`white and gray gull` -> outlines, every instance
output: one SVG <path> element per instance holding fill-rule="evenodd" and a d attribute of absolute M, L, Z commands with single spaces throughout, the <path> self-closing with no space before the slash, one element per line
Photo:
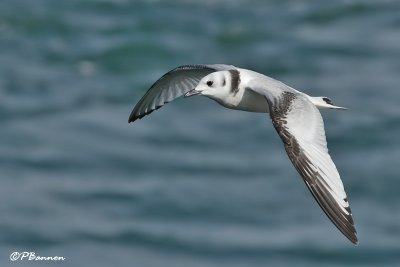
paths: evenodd
<path fill-rule="evenodd" d="M 186 65 L 178 67 L 170 71 L 156 81 L 136 105 L 130 115 L 128 122 L 132 122 L 145 116 L 169 102 L 183 95 L 187 97 L 197 95 L 207 96 L 227 108 L 253 112 L 269 113 L 274 127 L 282 140 L 289 158 L 322 209 L 339 230 L 354 244 L 358 243 L 352 215 L 342 181 L 335 165 L 328 152 L 323 120 L 318 109 L 345 109 L 334 105 L 328 97 L 313 97 L 292 88 L 281 82 L 254 71 L 238 68 L 230 65 L 214 64 L 212 65 Z"/>

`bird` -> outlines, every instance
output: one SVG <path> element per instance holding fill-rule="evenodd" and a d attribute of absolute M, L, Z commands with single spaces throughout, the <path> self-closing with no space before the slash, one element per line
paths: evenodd
<path fill-rule="evenodd" d="M 135 106 L 130 114 L 128 122 L 133 122 L 149 114 L 178 97 L 205 96 L 230 109 L 261 113 L 268 113 L 275 129 L 282 141 L 287 154 L 290 160 L 313 196 L 326 215 L 339 230 L 346 237 L 354 244 L 358 244 L 357 232 L 345 190 L 339 173 L 328 151 L 323 119 L 318 109 L 332 109 L 345 110 L 346 108 L 337 106 L 327 97 L 316 97 L 310 96 L 287 85 L 280 81 L 254 71 L 223 64 L 196 64 L 192 65 L 183 65 L 173 69 L 165 74 L 153 84 Z"/>

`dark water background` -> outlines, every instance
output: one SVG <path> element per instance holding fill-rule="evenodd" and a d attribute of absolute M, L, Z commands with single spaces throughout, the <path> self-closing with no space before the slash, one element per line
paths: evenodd
<path fill-rule="evenodd" d="M 133 266 L 137 267 L 260 266 L 400 266 L 400 3 L 396 1 L 304 1 L 222 0 L 182 1 L 0 0 L 0 266 Z M 179 65 L 193 63 L 227 63 L 265 73 L 309 94 L 328 96 L 349 111 L 323 111 L 330 151 L 344 180 L 361 243 L 354 248 L 323 214 L 287 158 L 282 145 L 266 115 L 227 110 L 204 98 L 180 99 L 134 124 L 127 124 L 129 112 L 151 84 L 165 72 Z M 10 262 L 9 257 L 12 251 L 33 251 L 42 256 L 65 256 L 65 262 Z"/>

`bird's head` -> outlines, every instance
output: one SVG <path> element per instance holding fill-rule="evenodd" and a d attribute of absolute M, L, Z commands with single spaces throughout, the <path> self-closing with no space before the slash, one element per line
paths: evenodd
<path fill-rule="evenodd" d="M 230 71 L 219 71 L 210 74 L 202 78 L 196 87 L 185 94 L 185 97 L 187 97 L 195 95 L 199 95 L 206 96 L 215 100 L 219 102 L 224 102 L 224 99 L 228 98 L 231 92 L 232 84 L 232 80 Z"/>

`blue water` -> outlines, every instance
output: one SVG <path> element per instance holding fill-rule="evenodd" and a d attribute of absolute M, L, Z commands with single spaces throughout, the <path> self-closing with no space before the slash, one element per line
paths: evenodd
<path fill-rule="evenodd" d="M 185 1 L 72 0 L 66 1 L 40 0 L 1 0 L 0 9 L 0 266 L 99 266 L 172 267 L 302 266 L 400 266 L 400 137 L 400 33 L 400 5 L 398 1 L 265 1 L 261 0 Z M 179 65 L 193 63 L 227 63 L 265 73 L 309 94 L 327 96 L 340 106 L 349 107 L 348 111 L 323 111 L 330 152 L 342 176 L 353 212 L 360 243 L 355 247 L 342 236 L 319 208 L 289 161 L 267 115 L 227 110 L 206 98 L 179 99 L 135 123 L 127 124 L 130 111 L 152 83 L 167 71 Z M 64 262 L 9 261 L 10 253 L 31 251 L 41 256 L 64 256 Z"/>

